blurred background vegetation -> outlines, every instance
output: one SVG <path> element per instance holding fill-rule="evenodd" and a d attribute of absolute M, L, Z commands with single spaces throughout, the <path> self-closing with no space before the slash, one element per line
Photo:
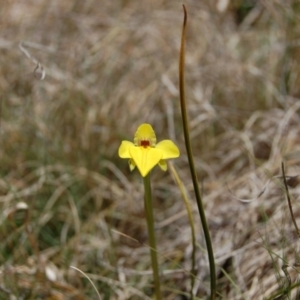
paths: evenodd
<path fill-rule="evenodd" d="M 126 162 L 118 158 L 117 151 L 122 139 L 132 140 L 136 128 L 142 123 L 151 123 L 159 140 L 170 138 L 178 144 L 182 156 L 173 162 L 188 192 L 195 215 L 198 242 L 196 294 L 199 300 L 209 296 L 209 273 L 205 245 L 194 199 L 182 132 L 179 105 L 178 80 L 178 58 L 182 21 L 182 1 L 171 0 L 131 1 L 126 0 L 104 1 L 10 0 L 1 2 L 0 17 L 0 208 L 0 299 L 98 299 L 86 278 L 69 266 L 75 266 L 89 275 L 103 299 L 151 299 L 153 288 L 144 214 L 142 182 L 137 171 L 131 173 Z M 293 290 L 280 299 L 298 299 L 296 284 L 298 279 L 298 238 L 289 215 L 282 185 L 280 165 L 284 159 L 289 177 L 296 221 L 300 222 L 298 175 L 300 164 L 299 114 L 300 80 L 300 2 L 295 0 L 189 0 L 184 3 L 188 11 L 188 22 L 186 52 L 186 84 L 192 143 L 215 253 L 220 299 L 260 299 L 271 297 L 277 291 Z M 191 229 L 180 193 L 170 173 L 154 169 L 152 174 L 155 214 L 164 299 L 188 299 L 190 285 Z"/>

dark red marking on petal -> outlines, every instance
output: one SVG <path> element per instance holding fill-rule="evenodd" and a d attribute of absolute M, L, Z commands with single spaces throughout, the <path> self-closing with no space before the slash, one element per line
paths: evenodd
<path fill-rule="evenodd" d="M 146 140 L 141 140 L 140 145 L 141 146 L 145 148 L 150 146 L 150 141 Z"/>

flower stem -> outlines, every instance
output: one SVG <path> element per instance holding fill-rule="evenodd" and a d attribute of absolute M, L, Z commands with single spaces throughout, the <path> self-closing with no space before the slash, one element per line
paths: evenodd
<path fill-rule="evenodd" d="M 144 177 L 143 176 L 145 194 L 144 199 L 144 201 L 146 216 L 148 232 L 148 237 L 150 248 L 151 261 L 153 273 L 154 284 L 155 288 L 156 300 L 160 300 L 162 299 L 160 287 L 159 269 L 158 264 L 156 245 L 155 233 L 154 226 L 154 218 L 153 211 L 152 198 L 150 178 L 150 172 L 149 174 Z"/>
<path fill-rule="evenodd" d="M 184 14 L 184 19 L 182 31 L 181 42 L 180 56 L 179 65 L 179 74 L 180 96 L 181 110 L 185 142 L 193 185 L 199 213 L 204 233 L 207 249 L 210 269 L 211 291 L 211 295 L 210 299 L 213 300 L 216 298 L 216 272 L 215 267 L 214 254 L 211 240 L 209 230 L 207 223 L 201 196 L 198 184 L 198 181 L 193 158 L 190 139 L 188 121 L 186 106 L 185 93 L 184 74 L 185 52 L 185 38 L 186 34 L 187 12 L 185 7 L 183 4 Z"/>

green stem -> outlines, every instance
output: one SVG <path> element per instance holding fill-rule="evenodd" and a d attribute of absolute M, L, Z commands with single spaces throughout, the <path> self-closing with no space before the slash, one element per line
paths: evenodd
<path fill-rule="evenodd" d="M 215 267 L 214 254 L 212 244 L 208 227 L 204 210 L 202 202 L 202 198 L 199 189 L 197 176 L 195 168 L 191 146 L 188 124 L 188 119 L 187 115 L 185 95 L 184 74 L 185 52 L 185 40 L 186 32 L 187 14 L 185 6 L 183 4 L 184 14 L 184 19 L 182 31 L 181 44 L 179 66 L 179 73 L 180 95 L 181 110 L 183 125 L 185 142 L 191 174 L 199 213 L 204 233 L 208 254 L 209 264 L 210 268 L 211 290 L 211 300 L 214 300 L 216 297 L 216 272 Z"/>
<path fill-rule="evenodd" d="M 158 264 L 156 243 L 154 225 L 153 207 L 152 202 L 152 198 L 150 178 L 150 172 L 148 175 L 143 178 L 144 182 L 144 188 L 145 192 L 144 201 L 146 216 L 148 232 L 148 236 L 150 248 L 151 261 L 153 273 L 154 284 L 155 288 L 156 300 L 160 300 L 162 299 L 160 287 L 159 269 Z"/>

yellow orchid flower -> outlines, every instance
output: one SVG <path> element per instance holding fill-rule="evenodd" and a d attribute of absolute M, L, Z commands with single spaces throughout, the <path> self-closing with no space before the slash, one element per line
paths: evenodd
<path fill-rule="evenodd" d="M 119 148 L 119 156 L 122 158 L 129 158 L 129 164 L 131 172 L 137 165 L 137 167 L 144 178 L 150 171 L 154 166 L 158 164 L 162 170 L 167 171 L 167 165 L 165 160 L 168 159 L 179 157 L 180 153 L 178 147 L 170 140 L 164 140 L 156 144 L 156 136 L 154 130 L 150 124 L 141 124 L 138 128 L 134 136 L 134 143 L 127 141 L 122 141 L 122 142 Z"/>

